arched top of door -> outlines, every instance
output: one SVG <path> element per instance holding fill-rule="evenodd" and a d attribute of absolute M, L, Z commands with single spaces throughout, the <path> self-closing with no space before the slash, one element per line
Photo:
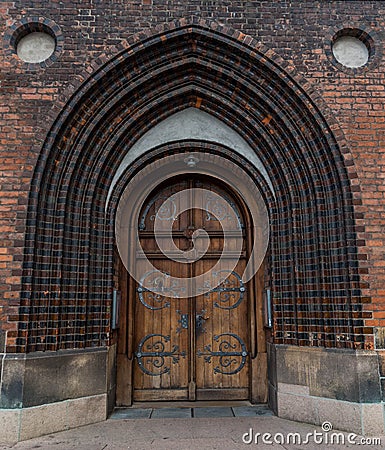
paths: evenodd
<path fill-rule="evenodd" d="M 238 204 L 242 204 L 248 211 L 250 217 L 249 224 L 252 234 L 253 248 L 251 252 L 250 261 L 254 271 L 259 267 L 265 257 L 269 240 L 269 214 L 265 197 L 260 187 L 267 189 L 265 180 L 260 175 L 250 173 L 252 167 L 247 161 L 240 159 L 238 164 L 225 156 L 218 150 L 215 154 L 214 149 L 189 152 L 189 146 L 173 154 L 167 145 L 168 153 L 161 153 L 151 161 L 135 161 L 139 169 L 135 172 L 131 169 L 131 176 L 125 173 L 125 187 L 120 186 L 118 190 L 123 192 L 119 199 L 115 217 L 115 234 L 117 247 L 123 263 L 131 275 L 136 272 L 135 260 L 130 253 L 136 242 L 139 242 L 139 230 L 145 228 L 146 220 L 146 209 L 149 204 L 151 209 L 151 199 L 155 192 L 161 193 L 161 186 L 170 182 L 174 177 L 211 179 L 215 185 L 220 187 L 218 191 L 231 193 L 230 197 L 239 199 Z M 235 215 L 243 221 L 242 213 L 237 206 Z M 262 178 L 259 185 L 257 177 Z M 119 182 L 124 184 L 124 179 Z"/>
<path fill-rule="evenodd" d="M 153 233 L 156 219 L 161 224 L 167 222 L 174 222 L 171 229 L 180 231 L 187 227 L 192 231 L 200 226 L 207 231 L 217 231 L 224 227 L 228 230 L 244 230 L 250 223 L 247 216 L 247 205 L 243 204 L 243 199 L 232 190 L 225 181 L 203 175 L 187 173 L 167 180 L 153 190 L 145 201 L 139 215 L 138 222 L 139 231 Z M 196 221 L 191 221 L 189 217 L 191 209 L 201 210 L 199 214 L 195 213 Z M 181 208 L 185 208 L 183 212 L 179 212 Z"/>

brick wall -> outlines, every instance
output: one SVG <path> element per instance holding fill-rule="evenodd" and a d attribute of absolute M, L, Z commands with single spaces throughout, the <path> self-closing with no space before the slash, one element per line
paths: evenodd
<path fill-rule="evenodd" d="M 2 50 L 2 90 L 5 100 L 0 107 L 1 134 L 0 259 L 0 314 L 2 333 L 7 332 L 8 351 L 15 351 L 18 337 L 26 338 L 31 319 L 24 307 L 19 311 L 23 255 L 27 216 L 27 207 L 32 175 L 48 132 L 73 92 L 85 82 L 85 77 L 116 53 L 114 46 L 122 45 L 134 35 L 145 41 L 147 29 L 178 19 L 200 17 L 209 24 L 211 19 L 227 29 L 240 31 L 271 49 L 288 71 L 295 71 L 297 77 L 310 83 L 304 87 L 310 94 L 314 91 L 322 99 L 321 111 L 333 119 L 332 127 L 342 152 L 353 156 L 353 161 L 348 161 L 352 194 L 354 198 L 357 241 L 363 310 L 355 313 L 364 318 L 366 328 L 361 328 L 356 333 L 366 335 L 366 348 L 373 347 L 372 327 L 382 327 L 385 316 L 385 262 L 384 135 L 385 127 L 384 102 L 385 72 L 381 52 L 384 42 L 385 4 L 380 1 L 349 2 L 345 1 L 313 2 L 197 1 L 78 1 L 44 2 L 24 0 L 0 4 L 1 31 L 4 36 Z M 31 22 L 40 23 L 45 21 L 63 41 L 61 50 L 49 64 L 32 65 L 21 62 L 12 50 L 12 33 Z M 359 28 L 373 36 L 376 52 L 369 70 L 343 70 L 330 58 L 330 42 L 337 30 L 348 27 Z M 67 312 L 64 328 L 71 328 L 71 310 Z M 17 320 L 19 312 L 21 326 L 18 332 Z M 32 187 L 32 201 L 38 187 Z M 25 269 L 27 276 L 31 268 L 27 264 Z M 31 261 L 31 255 L 26 254 L 26 262 Z M 33 328 L 38 329 L 40 325 L 36 320 Z M 44 289 L 40 303 L 44 305 Z M 52 334 L 58 333 L 53 326 Z"/>

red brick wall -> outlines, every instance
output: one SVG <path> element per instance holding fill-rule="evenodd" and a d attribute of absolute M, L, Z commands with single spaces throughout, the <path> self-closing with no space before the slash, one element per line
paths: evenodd
<path fill-rule="evenodd" d="M 1 31 L 3 35 L 1 86 L 5 101 L 0 105 L 1 145 L 0 190 L 0 315 L 2 330 L 8 332 L 7 343 L 10 348 L 14 345 L 18 334 L 16 321 L 20 295 L 24 242 L 30 181 L 45 138 L 59 112 L 72 93 L 84 80 L 86 73 L 92 73 L 96 67 L 95 59 L 103 54 L 115 55 L 113 47 L 138 32 L 176 19 L 198 16 L 243 32 L 261 42 L 286 61 L 288 70 L 294 69 L 299 77 L 304 77 L 323 100 L 323 111 L 328 108 L 344 135 L 332 124 L 340 146 L 353 154 L 355 171 L 359 177 L 352 184 L 355 206 L 361 280 L 368 283 L 361 286 L 367 327 L 384 326 L 385 312 L 385 187 L 384 183 L 385 171 L 385 113 L 385 62 L 381 58 L 381 49 L 385 45 L 381 34 L 385 24 L 385 4 L 381 1 L 350 2 L 346 1 L 315 2 L 203 1 L 96 1 L 92 2 L 70 1 L 34 1 L 1 2 Z M 64 39 L 63 50 L 58 55 L 58 60 L 39 68 L 20 62 L 13 52 L 10 37 L 12 25 L 15 29 L 25 18 L 48 18 L 50 26 L 57 24 Z M 337 30 L 348 27 L 361 28 L 372 35 L 377 50 L 369 70 L 343 70 L 330 60 L 330 41 Z M 373 338 L 369 336 L 366 341 L 369 349 Z"/>

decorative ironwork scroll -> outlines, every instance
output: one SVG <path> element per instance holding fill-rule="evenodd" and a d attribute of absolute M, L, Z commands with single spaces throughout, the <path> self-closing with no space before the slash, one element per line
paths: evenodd
<path fill-rule="evenodd" d="M 244 228 L 240 214 L 235 204 L 222 193 L 214 196 L 208 195 L 206 203 L 206 221 L 216 221 L 233 220 L 236 216 L 237 224 L 237 228 L 240 229 Z"/>
<path fill-rule="evenodd" d="M 147 308 L 153 310 L 157 310 L 170 307 L 170 303 L 167 299 L 167 297 L 178 297 L 178 293 L 186 291 L 184 287 L 180 287 L 175 279 L 171 278 L 169 274 L 160 272 L 155 270 L 145 273 L 141 278 L 137 290 L 140 302 Z"/>
<path fill-rule="evenodd" d="M 163 194 L 164 195 L 159 195 L 152 199 L 146 206 L 140 219 L 139 226 L 139 230 L 141 231 L 145 230 L 146 226 L 146 221 L 147 215 L 149 211 L 156 201 L 163 200 L 163 201 L 159 208 L 155 211 L 155 215 L 150 215 L 150 220 L 154 221 L 156 217 L 159 220 L 165 221 L 174 220 L 177 218 L 177 207 L 173 199 Z"/>
<path fill-rule="evenodd" d="M 184 359 L 186 355 L 184 351 L 178 353 L 179 349 L 178 345 L 173 345 L 169 351 L 166 351 L 166 344 L 170 342 L 170 335 L 151 334 L 144 337 L 140 342 L 138 346 L 138 350 L 135 354 L 140 369 L 146 374 L 150 376 L 159 376 L 163 374 L 170 373 L 170 367 L 165 364 L 165 359 L 170 357 L 172 364 L 177 364 L 182 356 Z"/>
<path fill-rule="evenodd" d="M 221 270 L 217 272 L 213 272 L 213 277 L 222 280 L 215 287 L 211 289 L 210 288 L 212 284 L 210 281 L 204 282 L 204 289 L 210 289 L 205 295 L 206 297 L 215 292 L 217 301 L 214 302 L 214 307 L 228 310 L 237 308 L 243 300 L 246 289 L 240 276 L 235 271 Z"/>
<path fill-rule="evenodd" d="M 245 364 L 248 354 L 246 346 L 241 338 L 237 335 L 233 333 L 226 333 L 214 336 L 214 341 L 218 342 L 218 351 L 213 351 L 210 344 L 204 347 L 204 351 L 198 350 L 198 357 L 204 356 L 204 361 L 211 364 L 212 358 L 218 358 L 218 364 L 214 369 L 215 374 L 233 375 L 241 371 Z M 235 369 L 230 369 L 235 366 Z M 228 336 L 228 338 L 224 337 Z"/>

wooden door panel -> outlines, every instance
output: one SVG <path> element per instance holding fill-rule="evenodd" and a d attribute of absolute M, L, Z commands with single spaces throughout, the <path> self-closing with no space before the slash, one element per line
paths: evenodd
<path fill-rule="evenodd" d="M 195 202 L 198 209 L 194 212 L 194 226 L 197 228 L 203 228 L 210 232 L 220 232 L 224 229 L 229 230 L 236 230 L 242 228 L 243 220 L 235 201 L 229 193 L 215 184 L 210 182 L 200 182 L 198 179 L 194 184 L 195 188 L 205 190 L 201 193 L 198 191 Z"/>
<path fill-rule="evenodd" d="M 196 310 L 198 314 L 203 312 L 204 323 L 203 330 L 197 331 L 196 338 L 197 399 L 215 399 L 228 398 L 247 399 L 249 382 L 249 336 L 247 315 L 247 290 L 237 274 L 241 274 L 245 266 L 245 260 L 240 260 L 232 272 L 227 269 L 219 269 L 218 273 L 211 274 L 212 280 L 207 280 L 213 287 L 217 281 L 215 274 L 226 279 L 211 291 L 196 298 Z M 195 263 L 198 272 L 207 273 L 204 260 Z"/>
<path fill-rule="evenodd" d="M 142 211 L 138 223 L 141 246 L 147 257 L 160 272 L 188 279 L 205 273 L 201 288 L 210 287 L 209 292 L 193 297 L 189 292 L 186 298 L 171 298 L 168 294 L 167 276 L 145 271 L 143 258 L 137 252 L 137 266 L 143 265 L 142 279 L 135 292 L 134 308 L 134 350 L 135 354 L 133 399 L 139 401 L 176 399 L 247 399 L 249 395 L 249 355 L 248 292 L 241 279 L 246 263 L 246 249 L 242 217 L 235 202 L 227 192 L 207 180 L 183 179 L 158 190 L 147 202 Z M 205 230 L 202 239 L 210 239 L 208 248 L 204 256 L 195 263 L 181 256 L 174 262 L 168 258 L 176 256 L 179 250 L 199 249 L 201 243 L 199 234 L 193 234 L 196 229 Z M 188 211 L 178 214 L 182 201 L 169 197 L 182 190 L 196 187 L 206 190 Z M 172 229 L 173 241 L 169 241 L 166 231 Z M 227 244 L 227 254 L 223 254 L 225 235 Z M 227 203 L 221 201 L 215 194 L 227 199 Z M 154 228 L 155 219 L 158 224 L 155 237 Z M 160 246 L 167 251 L 167 256 L 162 252 Z M 233 253 L 237 254 L 235 263 Z M 218 279 L 222 279 L 218 287 Z"/>
<path fill-rule="evenodd" d="M 142 278 L 142 283 L 138 287 L 136 294 L 135 309 L 135 356 L 136 362 L 134 366 L 134 400 L 157 400 L 174 397 L 187 399 L 187 392 L 189 373 L 189 340 L 188 329 L 182 327 L 181 319 L 183 314 L 188 314 L 188 299 L 167 297 L 167 291 L 170 287 L 167 275 L 161 276 L 157 273 L 146 273 Z M 178 273 L 182 277 L 187 274 L 188 266 L 174 262 L 157 260 L 156 265 L 159 270 L 165 272 Z M 175 285 L 172 290 L 175 292 Z"/>
<path fill-rule="evenodd" d="M 178 214 L 181 208 L 180 200 L 178 197 L 170 199 L 175 194 L 188 188 L 188 180 L 182 180 L 178 182 L 157 191 L 146 203 L 141 211 L 138 223 L 139 231 L 142 232 L 151 232 L 154 228 L 155 218 L 158 217 L 158 227 L 157 231 L 161 231 L 163 229 L 168 229 L 171 223 L 173 231 L 186 229 L 189 220 L 189 216 L 187 211 L 181 214 Z"/>

